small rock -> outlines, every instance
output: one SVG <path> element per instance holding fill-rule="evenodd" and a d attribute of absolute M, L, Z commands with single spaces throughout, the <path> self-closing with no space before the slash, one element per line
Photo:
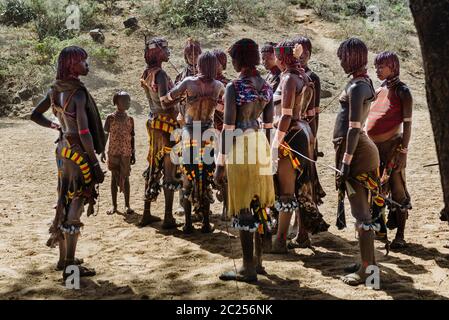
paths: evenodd
<path fill-rule="evenodd" d="M 306 22 L 306 18 L 302 17 L 300 18 L 299 18 L 294 22 L 301 24 L 305 23 Z"/>
<path fill-rule="evenodd" d="M 105 39 L 105 37 L 101 29 L 92 29 L 94 30 L 90 30 L 89 33 L 91 37 L 93 40 L 94 41 L 98 43 L 104 43 Z"/>
<path fill-rule="evenodd" d="M 14 96 L 11 102 L 13 103 L 11 104 L 17 104 L 21 103 L 21 98 L 17 95 L 15 96 Z"/>
<path fill-rule="evenodd" d="M 138 19 L 135 17 L 131 17 L 124 21 L 123 23 L 125 27 L 125 28 L 136 29 L 139 27 L 138 24 Z"/>
<path fill-rule="evenodd" d="M 321 89 L 320 96 L 322 98 L 328 98 L 332 97 L 332 92 L 328 90 L 325 89 Z"/>
<path fill-rule="evenodd" d="M 111 34 L 112 36 L 116 36 L 119 34 L 115 31 L 112 31 Z"/>
<path fill-rule="evenodd" d="M 23 88 L 17 92 L 17 94 L 20 98 L 22 101 L 26 101 L 30 99 L 33 95 L 33 90 L 29 88 Z"/>

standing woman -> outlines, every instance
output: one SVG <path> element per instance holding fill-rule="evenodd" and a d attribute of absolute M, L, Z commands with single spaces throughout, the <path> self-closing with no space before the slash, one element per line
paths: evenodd
<path fill-rule="evenodd" d="M 81 260 L 75 259 L 75 254 L 80 231 L 83 224 L 80 219 L 83 212 L 85 204 L 89 204 L 88 215 L 93 214 L 93 206 L 98 195 L 95 189 L 95 185 L 103 182 L 104 175 L 96 155 L 103 153 L 105 146 L 105 136 L 100 116 L 96 104 L 79 77 L 88 75 L 89 70 L 86 51 L 79 47 L 71 46 L 63 49 L 59 55 L 56 80 L 45 97 L 32 111 L 31 120 L 44 127 L 59 130 L 60 134 L 56 150 L 56 157 L 58 169 L 58 199 L 55 218 L 50 229 L 51 236 L 46 244 L 52 248 L 59 244 L 60 256 L 57 269 L 63 271 L 64 280 L 71 274 L 66 272 L 66 268 L 72 265 L 81 264 Z M 53 122 L 43 115 L 50 107 L 59 121 L 59 125 Z M 80 276 L 92 276 L 96 274 L 95 270 L 79 266 Z"/>
<path fill-rule="evenodd" d="M 163 62 L 169 62 L 170 52 L 168 46 L 168 42 L 162 38 L 152 38 L 145 46 L 144 56 L 147 66 L 140 79 L 141 85 L 144 90 L 149 103 L 149 118 L 146 125 L 148 134 L 149 146 L 148 159 L 148 167 L 144 173 L 145 181 L 145 192 L 144 213 L 139 225 L 142 227 L 161 220 L 151 214 L 151 203 L 156 201 L 162 187 L 164 192 L 165 202 L 165 209 L 164 220 L 162 226 L 163 229 L 175 229 L 177 225 L 172 212 L 174 193 L 175 190 L 180 189 L 181 184 L 176 177 L 176 165 L 170 160 L 170 155 L 174 142 L 170 140 L 171 133 L 179 126 L 176 120 L 178 112 L 176 105 L 177 101 L 165 102 L 164 98 L 173 87 L 173 83 L 168 75 L 162 67 Z"/>
<path fill-rule="evenodd" d="M 342 281 L 350 285 L 358 285 L 364 283 L 367 277 L 366 268 L 371 265 L 375 265 L 374 232 L 379 230 L 379 225 L 372 218 L 370 203 L 378 207 L 373 207 L 374 212 L 378 212 L 384 201 L 374 195 L 371 198 L 369 189 L 379 193 L 379 174 L 378 169 L 380 161 L 378 152 L 375 145 L 362 130 L 368 115 L 370 104 L 375 98 L 375 93 L 372 82 L 367 73 L 368 49 L 362 41 L 356 38 L 351 38 L 340 44 L 337 54 L 344 72 L 351 77 L 340 97 L 341 108 L 337 116 L 333 135 L 336 154 L 336 166 L 341 168 L 341 174 L 337 175 L 337 188 L 342 192 L 348 193 L 352 216 L 356 219 L 355 227 L 358 235 L 361 257 L 361 264 L 359 270 L 342 277 Z"/>
<path fill-rule="evenodd" d="M 405 172 L 408 148 L 411 136 L 412 126 L 412 111 L 413 99 L 409 88 L 399 79 L 400 69 L 399 58 L 395 53 L 387 51 L 381 53 L 376 56 L 374 63 L 379 80 L 384 80 L 381 86 L 376 92 L 376 99 L 371 106 L 367 122 L 367 132 L 378 148 L 381 162 L 382 181 L 382 193 L 391 195 L 392 199 L 403 206 L 402 208 L 392 205 L 390 209 L 387 225 L 390 229 L 398 228 L 395 238 L 391 244 L 392 249 L 403 249 L 407 244 L 404 238 L 405 225 L 408 217 L 408 210 L 411 209 L 410 198 L 406 185 Z"/>
<path fill-rule="evenodd" d="M 225 88 L 230 81 L 223 73 L 227 66 L 227 55 L 222 49 L 216 49 L 212 51 L 217 59 L 217 71 L 216 80 L 220 81 Z M 214 127 L 217 131 L 217 135 L 220 135 L 223 128 L 224 110 L 224 102 L 222 99 L 217 105 L 214 115 Z M 222 211 L 221 220 L 225 221 L 227 218 L 227 186 L 224 184 L 218 188 L 218 192 L 216 194 L 217 199 L 221 202 L 223 202 L 223 207 Z"/>
<path fill-rule="evenodd" d="M 229 83 L 226 88 L 225 95 L 224 124 L 221 139 L 220 152 L 218 156 L 215 178 L 217 185 L 223 185 L 226 171 L 226 176 L 228 183 L 228 217 L 233 217 L 233 227 L 239 229 L 243 255 L 243 266 L 236 273 L 232 271 L 220 275 L 220 280 L 234 280 L 248 282 L 257 281 L 257 274 L 265 272 L 262 266 L 262 237 L 269 234 L 266 208 L 274 204 L 275 197 L 271 166 L 270 147 L 268 141 L 270 130 L 263 131 L 259 129 L 258 117 L 262 114 L 264 128 L 268 129 L 272 128 L 273 115 L 272 90 L 268 84 L 260 75 L 256 68 L 260 61 L 258 45 L 252 39 L 241 39 L 232 45 L 229 51 L 234 69 L 240 73 L 239 78 Z"/>
<path fill-rule="evenodd" d="M 216 56 L 208 51 L 200 55 L 198 62 L 199 73 L 195 76 L 189 76 L 176 85 L 168 94 L 165 99 L 167 101 L 179 99 L 182 95 L 187 95 L 186 100 L 184 125 L 182 129 L 182 154 L 181 169 L 183 176 L 182 200 L 186 221 L 183 231 L 187 234 L 194 232 L 191 216 L 192 207 L 203 216 L 203 222 L 202 233 L 214 232 L 209 222 L 210 204 L 214 202 L 212 189 L 214 168 L 213 147 L 214 140 L 213 119 L 215 110 L 224 93 L 224 87 L 222 83 L 215 79 L 218 62 Z M 202 139 L 199 141 L 196 135 L 197 129 L 201 134 Z"/>
<path fill-rule="evenodd" d="M 287 253 L 287 234 L 293 212 L 299 209 L 302 224 L 306 230 L 315 233 L 327 230 L 329 226 L 319 212 L 313 196 L 313 174 L 315 164 L 300 157 L 298 153 L 304 155 L 309 158 L 313 158 L 314 136 L 309 124 L 303 118 L 313 96 L 313 87 L 309 86 L 309 79 L 300 66 L 300 57 L 303 51 L 302 46 L 292 41 L 283 41 L 275 47 L 276 62 L 283 71 L 280 85 L 281 97 L 281 114 L 279 122 L 275 124 L 277 128 L 272 147 L 272 153 L 278 155 L 278 167 L 276 175 L 276 190 L 277 200 L 274 208 L 279 213 L 277 233 L 273 243 L 272 253 Z"/>

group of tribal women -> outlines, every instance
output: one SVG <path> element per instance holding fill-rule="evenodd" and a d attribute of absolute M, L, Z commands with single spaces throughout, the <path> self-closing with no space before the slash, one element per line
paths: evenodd
<path fill-rule="evenodd" d="M 262 252 L 287 253 L 289 248 L 302 248 L 311 246 L 309 235 L 324 231 L 329 227 L 318 209 L 325 194 L 318 180 L 316 162 L 319 155 L 317 139 L 321 86 L 319 76 L 307 67 L 313 47 L 307 37 L 299 37 L 292 40 L 265 44 L 261 49 L 252 39 L 242 39 L 234 43 L 227 52 L 239 77 L 231 81 L 223 75 L 227 62 L 227 54 L 221 50 L 202 52 L 199 42 L 189 39 L 184 50 L 186 66 L 173 83 L 162 65 L 169 60 L 168 42 L 162 38 L 145 39 L 145 60 L 147 65 L 140 80 L 150 106 L 149 118 L 146 124 L 149 144 L 148 167 L 145 173 L 145 202 L 140 227 L 161 220 L 151 213 L 151 207 L 162 187 L 165 198 L 165 211 L 162 228 L 177 228 L 173 212 L 174 193 L 179 189 L 180 203 L 185 214 L 184 233 L 192 233 L 194 219 L 202 219 L 202 232 L 207 233 L 214 231 L 209 221 L 210 205 L 214 200 L 213 188 L 217 190 L 217 198 L 223 201 L 223 218 L 232 218 L 232 226 L 239 229 L 244 263 L 239 270 L 223 273 L 219 279 L 249 282 L 257 281 L 257 275 L 266 273 L 262 264 Z M 374 238 L 387 236 L 383 214 L 387 203 L 390 210 L 386 227 L 399 229 L 390 248 L 405 247 L 404 231 L 410 199 L 405 186 L 405 171 L 407 147 L 410 140 L 412 100 L 409 89 L 399 79 L 399 59 L 393 52 L 384 52 L 376 56 L 375 67 L 382 86 L 376 91 L 367 73 L 368 49 L 360 39 L 352 38 L 341 43 L 337 53 L 343 70 L 350 78 L 339 99 L 341 108 L 337 116 L 333 136 L 336 153 L 336 183 L 339 201 L 337 226 L 345 227 L 343 197 L 348 196 L 360 243 L 361 263 L 352 265 L 342 280 L 352 286 L 365 283 L 367 266 L 376 264 L 374 253 Z M 97 196 L 95 185 L 102 182 L 104 177 L 96 156 L 105 150 L 105 140 L 96 105 L 78 77 L 88 73 L 87 54 L 78 46 L 63 49 L 59 58 L 57 80 L 47 95 L 33 111 L 32 120 L 43 126 L 59 130 L 60 136 L 56 153 L 58 166 L 58 202 L 49 245 L 59 244 L 60 252 L 59 268 L 66 278 L 65 269 L 71 265 L 79 265 L 81 276 L 94 275 L 95 270 L 80 266 L 82 261 L 75 258 L 76 244 L 81 226 L 80 217 L 86 203 L 91 210 Z M 60 124 L 54 123 L 43 115 L 51 107 Z M 261 61 L 268 73 L 264 80 L 257 68 Z M 288 232 L 293 214 L 295 229 L 293 236 Z"/>

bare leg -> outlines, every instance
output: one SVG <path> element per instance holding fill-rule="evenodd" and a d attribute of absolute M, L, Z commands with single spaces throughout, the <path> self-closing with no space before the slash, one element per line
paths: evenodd
<path fill-rule="evenodd" d="M 278 179 L 279 183 L 278 185 L 279 199 L 282 203 L 282 201 L 289 201 L 294 199 L 295 187 L 296 173 L 291 164 L 289 159 L 284 158 L 279 160 L 278 165 Z M 291 218 L 293 212 L 281 211 L 279 213 L 277 228 L 277 233 L 274 240 L 271 253 L 288 253 L 287 244 L 287 236 Z"/>
<path fill-rule="evenodd" d="M 65 272 L 67 267 L 72 265 L 76 265 L 75 256 L 77 244 L 79 236 L 79 231 L 72 233 L 65 233 L 64 235 L 66 243 L 66 256 L 64 268 L 63 273 L 63 279 L 66 279 L 67 276 L 70 275 Z M 80 217 L 83 210 L 84 204 L 84 198 L 75 198 L 70 205 L 69 212 L 67 218 L 67 226 L 80 226 Z M 84 267 L 79 266 L 80 276 L 92 276 L 96 274 L 95 270 Z"/>
<path fill-rule="evenodd" d="M 221 220 L 224 221 L 228 220 L 227 219 L 227 193 L 228 193 L 227 189 L 227 185 L 224 185 L 221 191 L 223 199 L 223 204 Z"/>
<path fill-rule="evenodd" d="M 173 215 L 172 211 L 174 195 L 174 191 L 164 187 L 165 207 L 164 220 L 162 226 L 163 229 L 172 229 L 177 227 L 176 221 Z"/>
<path fill-rule="evenodd" d="M 131 208 L 130 203 L 130 185 L 129 178 L 128 176 L 125 180 L 124 189 L 125 206 L 125 210 L 126 214 L 130 214 L 134 213 L 134 210 Z"/>
<path fill-rule="evenodd" d="M 60 271 L 64 270 L 65 263 L 66 257 L 66 240 L 64 239 L 59 241 L 59 259 L 55 269 L 56 271 Z M 75 257 L 74 262 L 75 265 L 80 265 L 84 263 L 84 261 L 83 259 L 79 259 Z"/>
<path fill-rule="evenodd" d="M 58 268 L 65 263 L 66 256 L 66 241 L 64 238 L 63 240 L 59 240 L 59 260 L 57 264 L 57 270 L 63 270 Z"/>
<path fill-rule="evenodd" d="M 182 198 L 183 192 L 182 194 L 182 190 L 180 190 L 178 194 L 179 194 L 179 205 L 177 209 L 175 210 L 175 214 L 180 215 L 184 214 L 185 210 Z"/>
<path fill-rule="evenodd" d="M 184 235 L 185 234 L 190 234 L 194 232 L 194 228 L 192 224 L 192 219 L 191 215 L 192 207 L 191 202 L 185 196 L 184 198 L 184 193 L 188 193 L 191 188 L 192 188 L 191 183 L 191 182 L 184 178 L 184 182 L 183 180 L 184 185 L 183 190 L 181 194 L 180 199 L 183 205 L 183 210 L 185 214 L 185 224 L 183 228 Z"/>
<path fill-rule="evenodd" d="M 139 223 L 138 224 L 139 227 L 144 227 L 155 222 L 158 222 L 162 220 L 158 217 L 151 215 L 151 202 L 147 200 L 145 200 L 144 205 L 144 210 L 143 215 Z"/>
<path fill-rule="evenodd" d="M 301 214 L 298 213 L 298 221 L 299 221 L 298 225 L 298 229 L 297 236 L 293 239 L 291 243 L 289 243 L 289 248 L 309 248 L 311 247 L 311 243 L 308 232 L 304 227 L 303 223 L 301 221 Z M 298 209 L 299 212 L 302 209 Z"/>
<path fill-rule="evenodd" d="M 291 239 L 298 235 L 297 234 L 299 231 L 299 221 L 300 217 L 299 213 L 299 209 L 295 211 L 294 217 L 293 226 L 291 226 L 291 232 L 289 232 L 288 237 L 290 239 Z"/>
<path fill-rule="evenodd" d="M 396 214 L 397 230 L 395 238 L 392 242 L 390 247 L 393 249 L 399 249 L 406 248 L 407 244 L 404 238 L 405 228 L 406 222 L 408 215 L 408 211 L 397 208 L 395 214 Z M 399 203 L 404 203 L 407 198 L 406 192 L 402 178 L 401 172 L 394 172 L 390 178 L 390 180 L 392 195 L 393 200 Z"/>
<path fill-rule="evenodd" d="M 204 233 L 213 233 L 214 229 L 210 224 L 210 203 L 205 200 L 205 202 L 202 208 L 203 209 L 202 216 L 203 214 L 203 219 L 201 232 Z"/>
<path fill-rule="evenodd" d="M 357 192 L 349 198 L 352 213 L 357 221 L 361 259 L 361 264 L 358 271 L 349 274 L 341 278 L 344 283 L 354 286 L 365 283 L 368 274 L 366 274 L 366 268 L 371 265 L 375 265 L 374 244 L 374 240 L 375 236 L 373 230 L 368 230 L 366 231 L 360 228 L 362 222 L 368 222 L 371 220 L 370 211 L 368 204 L 368 192 L 363 186 L 352 184 L 353 188 Z"/>
<path fill-rule="evenodd" d="M 158 217 L 154 216 L 151 214 L 151 201 L 145 199 L 144 202 L 144 210 L 143 215 L 139 223 L 138 222 L 138 227 L 144 227 L 150 224 L 161 221 L 162 220 Z M 149 185 L 149 181 L 147 179 L 145 182 L 145 191 L 147 191 Z"/>
<path fill-rule="evenodd" d="M 225 281 L 229 280 L 233 280 L 245 282 L 252 282 L 257 281 L 257 274 L 254 261 L 254 237 L 252 233 L 245 231 L 240 230 L 240 239 L 242 248 L 243 256 L 243 264 L 241 268 L 236 273 L 233 271 L 227 272 L 220 275 L 220 279 Z M 242 211 L 241 216 L 248 216 L 249 212 Z"/>
<path fill-rule="evenodd" d="M 112 170 L 111 185 L 111 193 L 113 206 L 112 209 L 108 210 L 107 213 L 108 214 L 112 214 L 117 213 L 117 204 L 118 184 L 118 180 L 117 173 L 113 171 Z"/>
<path fill-rule="evenodd" d="M 265 269 L 262 264 L 263 246 L 262 240 L 262 236 L 257 232 L 255 232 L 254 235 L 254 240 L 255 254 L 254 261 L 257 274 L 265 274 L 267 273 Z"/>

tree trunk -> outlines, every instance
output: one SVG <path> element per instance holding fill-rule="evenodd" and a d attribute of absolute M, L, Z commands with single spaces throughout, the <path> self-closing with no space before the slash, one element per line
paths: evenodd
<path fill-rule="evenodd" d="M 425 75 L 427 99 L 434 136 L 439 165 L 446 212 L 449 208 L 449 0 L 438 0 L 434 1 L 426 0 L 410 0 L 410 9 L 411 9 L 420 41 Z"/>

